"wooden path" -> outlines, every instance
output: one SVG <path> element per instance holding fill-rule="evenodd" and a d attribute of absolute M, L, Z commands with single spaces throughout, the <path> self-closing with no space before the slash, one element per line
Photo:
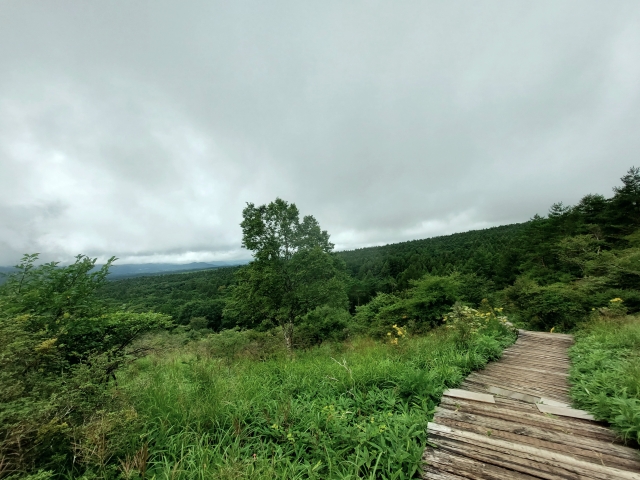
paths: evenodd
<path fill-rule="evenodd" d="M 520 331 L 518 341 L 505 351 L 501 360 L 488 365 L 484 370 L 472 373 L 460 387 L 446 392 L 432 422 L 428 428 L 428 446 L 424 454 L 425 464 L 423 478 L 438 480 L 483 479 L 557 479 L 640 480 L 640 454 L 637 450 L 623 446 L 614 433 L 603 424 L 595 422 L 587 412 L 571 409 L 567 381 L 569 366 L 567 351 L 574 339 L 568 335 Z"/>

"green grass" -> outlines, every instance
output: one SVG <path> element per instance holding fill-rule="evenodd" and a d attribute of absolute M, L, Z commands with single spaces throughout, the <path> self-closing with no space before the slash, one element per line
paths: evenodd
<path fill-rule="evenodd" d="M 576 343 L 570 351 L 572 363 L 570 378 L 573 385 L 571 395 L 577 407 L 590 411 L 598 420 L 609 422 L 613 428 L 619 432 L 624 439 L 640 443 L 640 316 L 629 316 L 621 319 L 600 319 L 594 320 L 576 334 Z"/>
<path fill-rule="evenodd" d="M 455 386 L 471 371 L 500 356 L 503 348 L 514 341 L 514 335 L 497 325 L 477 336 L 466 348 L 457 344 L 450 333 L 440 329 L 424 337 L 407 339 L 397 346 L 360 339 L 344 345 L 328 345 L 305 352 L 297 352 L 294 358 L 275 358 L 261 362 L 249 359 L 236 361 L 231 367 L 223 360 L 181 351 L 146 358 L 136 363 L 120 380 L 120 384 L 133 403 L 144 424 L 140 443 L 149 442 L 147 478 L 198 479 L 212 478 L 221 479 L 251 478 L 280 479 L 315 478 L 332 479 L 379 478 L 402 479 L 416 477 L 426 442 L 426 427 L 445 388 Z"/>

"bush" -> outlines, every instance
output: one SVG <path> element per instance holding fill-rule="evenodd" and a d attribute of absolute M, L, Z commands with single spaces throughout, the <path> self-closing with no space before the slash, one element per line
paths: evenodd
<path fill-rule="evenodd" d="M 299 347 L 307 348 L 312 346 L 319 345 L 325 341 L 344 341 L 347 337 L 349 333 L 348 329 L 352 321 L 352 317 L 348 311 L 343 309 L 326 306 L 321 306 L 311 311 L 304 316 L 296 327 L 294 333 L 294 344 Z"/>
<path fill-rule="evenodd" d="M 212 300 L 197 300 L 186 302 L 180 309 L 177 318 L 177 323 L 184 325 L 189 324 L 193 318 L 202 318 L 206 319 L 206 324 L 204 328 L 208 328 L 218 332 L 223 326 L 222 321 L 222 314 L 224 306 L 224 301 L 220 299 L 214 299 Z"/>
<path fill-rule="evenodd" d="M 504 296 L 510 307 L 510 311 L 515 311 L 534 328 L 548 331 L 553 328 L 558 331 L 571 331 L 588 313 L 592 307 L 586 291 L 577 283 L 572 284 L 556 283 L 546 286 L 540 286 L 536 282 L 525 277 L 519 277 L 513 286 L 504 289 Z"/>
<path fill-rule="evenodd" d="M 122 420 L 135 418 L 135 413 L 116 395 L 111 383 L 117 370 L 130 360 L 142 355 L 146 349 L 132 346 L 144 332 L 169 326 L 170 318 L 156 313 L 139 314 L 122 311 L 108 312 L 95 298 L 95 292 L 105 280 L 109 265 L 96 272 L 92 271 L 95 261 L 81 255 L 71 266 L 61 267 L 54 263 L 36 266 L 37 255 L 27 255 L 18 270 L 0 290 L 0 461 L 6 470 L 23 474 L 43 469 L 59 471 L 75 468 L 104 470 L 111 457 L 124 450 L 135 430 L 135 422 Z"/>
<path fill-rule="evenodd" d="M 29 329 L 29 316 L 1 319 L 0 325 L 0 457 L 9 461 L 8 470 L 25 472 L 41 468 L 65 471 L 74 464 L 99 469 L 105 466 L 108 459 L 120 452 L 129 441 L 131 432 L 135 432 L 135 422 L 122 422 L 122 418 L 135 418 L 135 412 L 112 393 L 109 380 L 120 360 L 107 353 L 83 353 L 81 363 L 70 363 L 65 348 L 46 332 L 34 332 Z M 95 430 L 99 423 L 102 432 L 100 449 L 95 443 Z M 95 450 L 92 455 L 86 453 Z"/>
<path fill-rule="evenodd" d="M 423 333 L 442 323 L 443 316 L 459 298 L 462 282 L 459 275 L 441 276 L 426 275 L 419 280 L 411 282 L 412 287 L 400 296 L 380 293 L 367 304 L 356 308 L 355 322 L 357 330 L 371 335 L 376 338 L 383 338 L 393 325 L 411 326 L 411 333 Z"/>
<path fill-rule="evenodd" d="M 508 329 L 508 321 L 506 316 L 502 315 L 502 308 L 491 308 L 486 300 L 482 304 L 482 311 L 476 310 L 457 302 L 453 306 L 450 312 L 445 315 L 442 321 L 446 323 L 446 327 L 454 332 L 458 342 L 464 345 L 469 344 L 485 328 L 499 326 Z"/>

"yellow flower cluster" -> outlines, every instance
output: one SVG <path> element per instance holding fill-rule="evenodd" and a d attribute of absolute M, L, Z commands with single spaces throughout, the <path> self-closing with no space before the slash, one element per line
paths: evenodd
<path fill-rule="evenodd" d="M 444 316 L 443 321 L 448 329 L 452 329 L 458 332 L 461 338 L 465 340 L 478 333 L 478 331 L 492 320 L 496 320 L 505 325 L 509 325 L 507 317 L 502 312 L 504 308 L 492 308 L 485 299 L 479 309 L 474 309 L 462 304 L 457 303 L 452 307 L 451 311 Z"/>
<path fill-rule="evenodd" d="M 371 435 L 376 435 L 384 433 L 389 427 L 386 425 L 384 417 L 381 415 L 378 421 L 381 423 L 376 424 L 376 419 L 374 415 L 369 418 L 369 425 L 367 425 L 366 419 L 363 419 L 362 423 L 355 423 L 354 427 L 356 427 L 362 432 L 367 432 Z M 388 417 L 392 417 L 394 415 L 391 413 L 387 413 Z"/>
<path fill-rule="evenodd" d="M 386 336 L 393 337 L 390 341 L 390 343 L 394 345 L 398 345 L 398 340 L 401 338 L 406 337 L 407 333 L 406 327 L 400 327 L 396 324 L 395 324 L 391 327 L 394 329 L 392 332 L 388 332 Z"/>
<path fill-rule="evenodd" d="M 615 298 L 609 301 L 612 303 L 619 303 L 624 301 L 620 298 Z"/>

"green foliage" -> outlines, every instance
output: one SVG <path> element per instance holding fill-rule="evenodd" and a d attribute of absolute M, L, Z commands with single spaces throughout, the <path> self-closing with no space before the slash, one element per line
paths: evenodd
<path fill-rule="evenodd" d="M 54 263 L 36 266 L 37 255 L 26 255 L 17 270 L 0 289 L 0 461 L 11 471 L 27 472 L 38 468 L 64 470 L 74 464 L 104 469 L 109 459 L 98 454 L 107 443 L 109 452 L 117 452 L 129 445 L 128 431 L 134 423 L 135 414 L 117 398 L 112 397 L 109 381 L 126 361 L 140 355 L 143 350 L 132 345 L 143 333 L 170 325 L 168 317 L 152 313 L 109 312 L 95 296 L 96 290 L 104 283 L 109 263 L 98 272 L 92 271 L 95 261 L 79 255 L 74 263 L 64 268 Z M 98 438 L 93 435 L 96 431 L 103 432 Z"/>
<path fill-rule="evenodd" d="M 588 290 L 583 289 L 580 284 L 572 284 L 556 283 L 546 286 L 541 286 L 534 281 L 525 277 L 520 277 L 513 286 L 506 288 L 504 294 L 511 311 L 515 311 L 535 328 L 547 331 L 554 327 L 561 331 L 569 331 L 590 311 L 591 303 L 588 297 Z"/>
<path fill-rule="evenodd" d="M 95 292 L 105 284 L 109 268 L 115 257 L 111 258 L 100 270 L 91 272 L 95 266 L 95 260 L 79 254 L 74 263 L 64 268 L 59 267 L 57 261 L 35 267 L 39 254 L 28 254 L 23 257 L 15 272 L 11 274 L 1 290 L 3 311 L 10 315 L 30 314 L 36 316 L 44 322 L 42 326 L 47 327 L 53 325 L 62 317 L 73 316 L 77 317 L 94 315 L 100 312 L 100 303 L 96 301 Z"/>
<path fill-rule="evenodd" d="M 26 256 L 0 291 L 0 474 L 46 479 L 66 472 L 67 477 L 136 478 L 409 478 L 417 472 L 425 439 L 425 425 L 443 389 L 457 384 L 471 370 L 498 356 L 514 335 L 497 305 L 531 329 L 578 331 L 578 341 L 572 352 L 575 402 L 613 424 L 626 438 L 639 440 L 638 318 L 625 315 L 640 311 L 640 169 L 631 168 L 611 198 L 586 194 L 575 207 L 554 203 L 545 218 L 537 215 L 523 224 L 333 254 L 329 236 L 310 215 L 300 220 L 296 206 L 280 199 L 258 207 L 249 203 L 243 212 L 243 246 L 253 251 L 254 261 L 243 267 L 106 282 L 109 265 L 96 270 L 95 261 L 81 255 L 68 268 L 52 263 L 35 267 L 36 255 Z M 171 327 L 170 314 L 180 325 L 171 331 L 144 336 L 146 332 Z M 578 330 L 585 319 L 591 320 L 584 332 Z"/>
<path fill-rule="evenodd" d="M 195 272 L 166 274 L 109 281 L 102 285 L 97 295 L 113 308 L 120 308 L 124 305 L 128 311 L 143 312 L 153 311 L 172 316 L 178 324 L 187 325 L 193 317 L 203 317 L 207 318 L 209 328 L 217 331 L 221 329 L 236 326 L 223 323 L 222 312 L 228 288 L 235 283 L 234 275 L 239 267 L 228 267 Z"/>
<path fill-rule="evenodd" d="M 611 202 L 613 208 L 611 210 L 613 215 L 614 229 L 621 232 L 629 233 L 640 226 L 640 168 L 633 167 L 621 178 L 622 186 L 614 188 L 615 194 Z"/>
<path fill-rule="evenodd" d="M 149 449 L 147 475 L 180 479 L 201 478 L 395 478 L 412 478 L 418 471 L 426 439 L 426 426 L 444 389 L 455 386 L 472 370 L 499 356 L 502 348 L 514 340 L 514 336 L 499 325 L 485 327 L 466 347 L 458 344 L 453 336 L 439 329 L 428 336 L 408 339 L 401 347 L 361 339 L 338 348 L 335 344 L 324 344 L 319 348 L 297 352 L 294 358 L 279 356 L 259 362 L 243 358 L 243 350 L 237 351 L 232 362 L 181 351 L 170 352 L 138 361 L 121 380 L 145 422 Z M 329 316 L 326 310 L 315 313 Z"/>
<path fill-rule="evenodd" d="M 448 312 L 453 304 L 459 300 L 467 301 L 472 299 L 480 302 L 487 290 L 483 281 L 475 275 L 454 273 L 448 276 L 441 276 L 425 275 L 420 280 L 411 280 L 411 288 L 404 292 L 394 295 L 380 293 L 367 304 L 356 308 L 355 322 L 357 331 L 365 332 L 375 337 L 381 338 L 388 332 L 390 327 L 395 324 L 408 326 L 412 333 L 425 332 L 442 323 L 443 316 Z"/>
<path fill-rule="evenodd" d="M 207 318 L 203 317 L 192 317 L 189 323 L 189 327 L 193 330 L 202 330 L 207 329 L 209 323 L 208 322 Z"/>
<path fill-rule="evenodd" d="M 349 312 L 344 308 L 339 308 L 323 305 L 312 310 L 302 317 L 295 330 L 296 346 L 303 347 L 308 347 L 320 344 L 325 341 L 332 341 L 336 342 L 346 340 L 349 334 L 349 329 L 352 323 L 352 318 Z"/>
<path fill-rule="evenodd" d="M 336 308 L 347 307 L 345 277 L 339 261 L 329 253 L 333 247 L 326 231 L 321 231 L 317 221 L 311 216 L 306 216 L 300 222 L 297 207 L 279 199 L 269 204 L 257 207 L 249 203 L 243 212 L 243 246 L 253 252 L 255 260 L 237 272 L 238 283 L 233 289 L 224 312 L 224 317 L 241 326 L 254 327 L 262 323 L 282 326 L 286 344 L 290 350 L 293 346 L 293 330 L 295 322 L 315 308 L 325 305 Z"/>
<path fill-rule="evenodd" d="M 382 292 L 403 300 L 416 281 L 427 275 L 445 277 L 457 273 L 462 281 L 457 299 L 476 307 L 483 298 L 504 299 L 503 288 L 512 286 L 517 278 L 523 276 L 545 288 L 553 284 L 574 285 L 567 289 L 557 285 L 539 299 L 540 304 L 524 311 L 510 310 L 525 321 L 534 320 L 533 327 L 547 329 L 554 327 L 569 329 L 592 308 L 604 307 L 612 295 L 622 297 L 631 312 L 640 310 L 640 234 L 633 212 L 637 194 L 638 170 L 633 168 L 622 178 L 622 186 L 616 187 L 612 198 L 594 194 L 585 195 L 576 206 L 552 205 L 546 218 L 536 215 L 526 223 L 334 254 L 346 265 L 349 277 L 337 283 L 346 285 L 352 314 Z M 232 269 L 131 279 L 109 283 L 103 287 L 104 297 L 139 311 L 152 310 L 172 315 L 180 324 L 188 324 L 191 318 L 203 316 L 209 319 L 209 328 L 217 330 L 236 326 L 270 328 L 278 323 L 275 313 L 280 308 L 269 303 L 266 292 L 276 284 L 264 282 L 265 277 L 278 276 L 272 270 L 252 267 L 235 278 L 244 288 L 238 287 L 234 298 L 226 299 L 226 292 L 234 283 Z M 296 207 L 279 199 L 271 204 L 259 207 L 251 205 L 245 211 L 249 218 L 244 224 L 250 237 L 248 245 L 263 250 L 262 258 L 290 258 L 300 246 L 304 248 L 316 242 L 325 253 L 331 249 L 328 237 L 311 218 L 300 223 Z M 565 311 L 553 303 L 562 298 L 568 299 L 572 305 Z M 397 321 L 415 314 L 399 311 L 392 315 Z M 221 319 L 221 307 L 225 303 L 228 313 Z M 249 284 L 262 284 L 262 289 L 250 288 Z M 579 306 L 582 298 L 588 298 L 587 304 Z M 338 270 L 343 270 L 339 262 L 334 264 Z M 283 293 L 275 289 L 277 296 L 284 297 Z M 517 309 L 517 301 L 509 305 Z"/>
<path fill-rule="evenodd" d="M 346 263 L 347 269 L 352 278 L 349 290 L 349 297 L 352 309 L 366 303 L 378 293 L 398 293 L 411 288 L 411 281 L 419 279 L 426 274 L 437 276 L 446 276 L 456 271 L 466 274 L 472 274 L 487 281 L 492 279 L 491 289 L 504 287 L 513 281 L 519 272 L 517 267 L 521 261 L 521 246 L 526 240 L 529 223 L 498 227 L 421 240 L 417 240 L 378 247 L 372 247 L 336 253 Z"/>
<path fill-rule="evenodd" d="M 207 345 L 210 350 L 210 353 L 214 356 L 224 358 L 224 359 L 229 367 L 238 354 L 250 341 L 248 337 L 237 329 L 224 330 L 218 334 L 210 336 L 208 339 Z"/>
<path fill-rule="evenodd" d="M 589 411 L 599 420 L 608 422 L 626 439 L 640 442 L 640 317 L 636 316 L 623 317 L 618 315 L 603 317 L 596 314 L 587 326 L 576 335 L 576 342 L 570 352 L 572 363 L 570 379 L 573 385 L 571 396 L 578 407 Z"/>
<path fill-rule="evenodd" d="M 485 300 L 482 311 L 477 310 L 457 302 L 452 306 L 451 311 L 444 316 L 443 320 L 446 324 L 446 327 L 454 331 L 457 339 L 461 344 L 468 344 L 481 332 L 483 328 L 491 322 L 500 324 L 506 327 L 508 323 L 507 317 L 502 314 L 502 308 L 491 308 Z"/>

